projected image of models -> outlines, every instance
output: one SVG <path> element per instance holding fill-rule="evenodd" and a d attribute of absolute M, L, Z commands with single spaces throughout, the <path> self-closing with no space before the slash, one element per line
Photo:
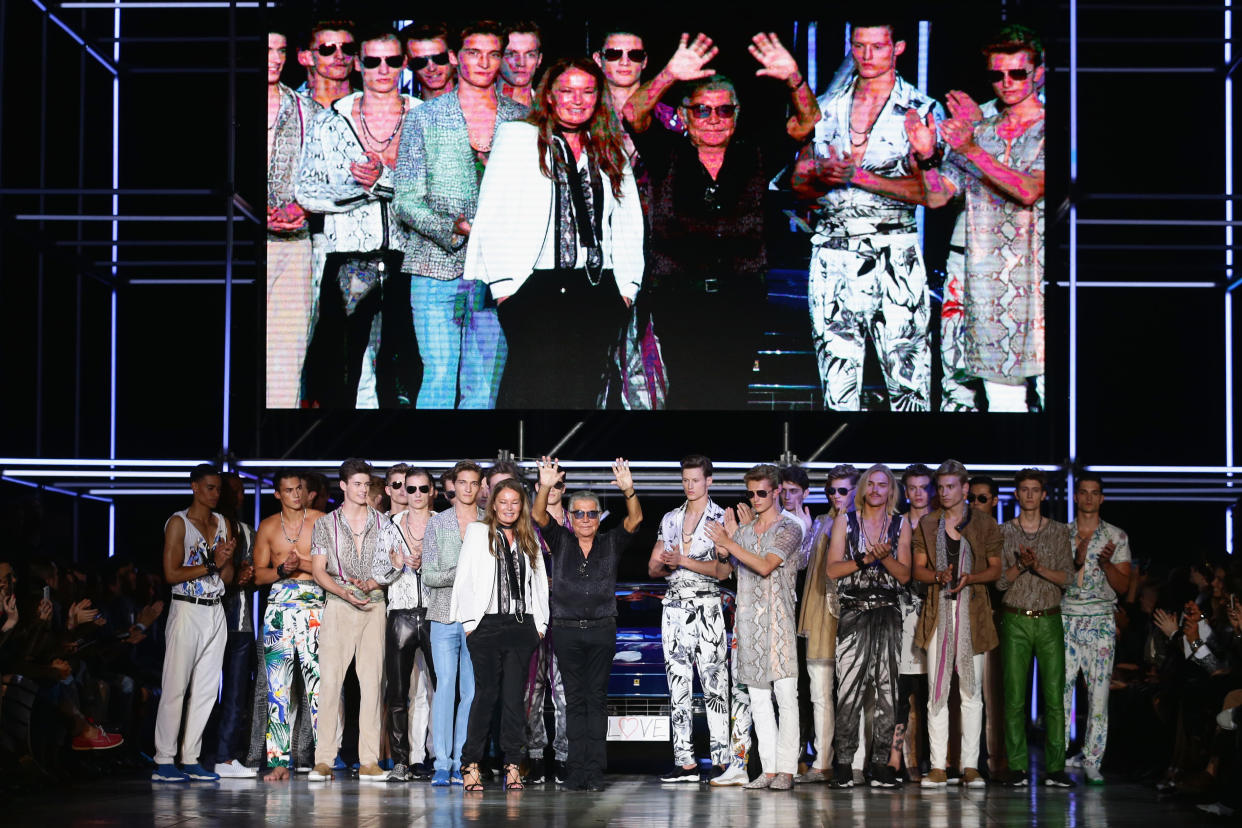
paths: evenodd
<path fill-rule="evenodd" d="M 828 20 L 729 22 L 705 13 L 702 33 L 659 24 L 641 31 L 593 20 L 587 54 L 580 24 L 534 21 L 358 25 L 348 19 L 305 23 L 305 30 L 269 33 L 268 87 L 267 408 L 814 410 L 914 412 L 1042 412 L 1045 398 L 1044 198 L 1044 49 L 1036 31 L 1017 24 L 986 32 L 987 14 L 938 22 L 852 14 Z"/>

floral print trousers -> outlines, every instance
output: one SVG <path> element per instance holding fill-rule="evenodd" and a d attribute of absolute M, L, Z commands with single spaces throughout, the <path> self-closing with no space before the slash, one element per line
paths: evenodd
<path fill-rule="evenodd" d="M 1089 710 L 1081 751 L 1084 767 L 1099 769 L 1106 747 L 1108 728 L 1108 700 L 1115 650 L 1116 622 L 1111 612 L 1106 615 L 1064 615 L 1065 661 L 1064 707 L 1067 745 L 1072 721 L 1072 704 L 1077 675 L 1082 672 L 1086 684 Z"/>
<path fill-rule="evenodd" d="M 293 682 L 295 658 L 300 666 L 313 728 L 317 726 L 320 674 L 318 650 L 319 629 L 324 600 L 322 589 L 312 581 L 284 580 L 273 584 L 264 618 L 263 635 L 264 660 L 267 683 L 268 712 L 266 738 L 266 756 L 269 767 L 283 766 L 288 768 L 291 737 L 290 695 Z"/>

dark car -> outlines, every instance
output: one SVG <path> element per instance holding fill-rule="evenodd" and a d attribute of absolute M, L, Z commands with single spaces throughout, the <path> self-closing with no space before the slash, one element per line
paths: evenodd
<path fill-rule="evenodd" d="M 662 602 L 666 589 L 665 583 L 619 583 L 616 588 L 617 614 L 617 644 L 608 686 L 609 741 L 663 741 L 668 738 L 669 696 L 661 636 Z M 732 630 L 736 597 L 732 591 L 721 589 L 728 643 L 732 644 Z M 693 689 L 693 710 L 696 717 L 704 714 L 702 690 L 696 671 Z"/>

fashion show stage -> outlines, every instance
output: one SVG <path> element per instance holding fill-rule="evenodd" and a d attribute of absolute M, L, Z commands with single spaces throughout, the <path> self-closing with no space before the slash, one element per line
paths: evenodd
<path fill-rule="evenodd" d="M 354 779 L 308 784 L 301 775 L 292 783 L 268 783 L 247 779 L 223 779 L 220 783 L 155 784 L 144 778 L 103 780 L 74 787 L 59 797 L 41 795 L 16 800 L 4 822 L 10 825 L 172 826 L 176 825 L 275 826 L 429 826 L 445 828 L 468 825 L 591 826 L 810 826 L 917 825 L 931 828 L 1002 828 L 1006 826 L 1089 826 L 1093 828 L 1157 824 L 1168 827 L 1213 824 L 1216 820 L 1180 800 L 1163 798 L 1151 787 L 1111 782 L 1101 787 L 1081 786 L 1073 789 L 1047 788 L 922 789 L 913 783 L 894 789 L 860 788 L 836 791 L 823 784 L 800 785 L 788 792 L 661 783 L 650 775 L 609 775 L 603 793 L 563 791 L 543 784 L 508 794 L 493 782 L 484 793 L 465 794 L 460 787 L 434 788 L 425 783 L 399 784 L 361 783 Z"/>

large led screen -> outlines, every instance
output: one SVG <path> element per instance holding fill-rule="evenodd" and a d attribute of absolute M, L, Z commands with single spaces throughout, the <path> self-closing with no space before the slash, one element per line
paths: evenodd
<path fill-rule="evenodd" d="M 1044 33 L 1015 23 L 876 17 L 862 13 L 775 22 L 773 32 L 752 32 L 734 20 L 681 35 L 679 27 L 535 20 L 446 24 L 409 19 L 376 26 L 307 19 L 268 35 L 266 406 L 271 409 L 321 408 L 936 411 L 1041 412 L 1045 403 L 1044 148 Z"/>

